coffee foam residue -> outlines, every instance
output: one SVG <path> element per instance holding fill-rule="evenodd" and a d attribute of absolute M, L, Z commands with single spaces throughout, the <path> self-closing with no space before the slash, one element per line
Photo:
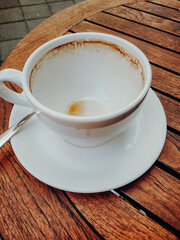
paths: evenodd
<path fill-rule="evenodd" d="M 32 93 L 32 88 L 33 80 L 37 71 L 41 68 L 42 64 L 42 60 L 43 56 L 34 67 L 32 71 L 31 72 L 29 80 L 29 85 L 31 93 Z"/>
<path fill-rule="evenodd" d="M 32 93 L 32 89 L 33 79 L 36 73 L 41 66 L 44 59 L 46 59 L 48 60 L 61 53 L 71 53 L 71 54 L 76 51 L 79 47 L 82 48 L 86 47 L 87 46 L 92 47 L 92 51 L 94 49 L 93 47 L 94 45 L 99 46 L 95 49 L 97 52 L 101 52 L 103 48 L 101 47 L 103 46 L 111 48 L 111 50 L 112 50 L 117 53 L 118 52 L 125 58 L 129 61 L 130 65 L 137 70 L 141 70 L 142 84 L 144 88 L 145 81 L 144 72 L 141 64 L 139 60 L 127 53 L 124 48 L 117 45 L 113 43 L 101 40 L 93 39 L 88 40 L 80 39 L 81 40 L 77 40 L 63 44 L 54 48 L 49 51 L 41 58 L 40 59 L 34 67 L 32 71 L 31 71 L 29 83 L 30 89 Z"/>
<path fill-rule="evenodd" d="M 72 50 L 76 51 L 75 50 L 80 47 L 82 48 L 88 45 L 92 45 L 92 47 L 95 45 L 99 47 L 100 48 L 96 48 L 96 51 L 100 52 L 102 50 L 102 46 L 110 47 L 111 49 L 112 50 L 116 52 L 118 51 L 121 55 L 129 60 L 133 67 L 134 66 L 137 70 L 141 64 L 140 64 L 139 60 L 133 57 L 128 53 L 125 50 L 125 49 L 113 43 L 105 41 L 95 39 L 85 40 L 81 39 L 83 40 L 77 40 L 64 44 L 61 45 L 46 53 L 48 54 L 45 54 L 50 56 L 48 57 L 52 57 L 56 55 L 61 51 L 68 53 L 68 52 L 72 53 Z"/>

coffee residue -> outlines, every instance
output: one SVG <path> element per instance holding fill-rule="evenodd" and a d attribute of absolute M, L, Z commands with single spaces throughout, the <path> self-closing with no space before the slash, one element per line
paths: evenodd
<path fill-rule="evenodd" d="M 68 53 L 69 52 L 75 51 L 77 47 L 82 47 L 88 45 L 94 45 L 94 44 L 102 46 L 102 45 L 110 47 L 113 51 L 117 51 L 130 62 L 131 66 L 138 70 L 139 68 L 141 71 L 142 83 L 143 87 L 145 83 L 144 72 L 142 66 L 139 60 L 135 58 L 128 53 L 126 52 L 124 48 L 117 45 L 113 43 L 101 40 L 93 39 L 86 40 L 82 39 L 78 39 L 80 40 L 75 40 L 71 42 L 66 43 L 56 47 L 47 52 L 38 62 L 34 67 L 30 75 L 29 86 L 30 86 L 30 90 L 32 93 L 32 80 L 34 76 L 38 70 L 41 66 L 41 64 L 45 57 L 51 58 L 58 54 L 60 51 Z"/>
<path fill-rule="evenodd" d="M 82 116 L 84 112 L 84 101 L 80 100 L 81 101 L 74 102 L 70 105 L 67 111 L 68 116 L 69 115 L 78 116 Z"/>

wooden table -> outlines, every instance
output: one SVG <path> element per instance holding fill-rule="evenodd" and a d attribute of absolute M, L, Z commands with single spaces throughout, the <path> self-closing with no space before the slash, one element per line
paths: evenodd
<path fill-rule="evenodd" d="M 180 162 L 179 146 L 180 116 L 179 98 L 180 94 L 180 59 L 178 53 L 180 49 L 180 42 L 179 38 L 180 32 L 179 15 L 180 1 L 174 0 L 150 0 L 146 2 L 131 0 L 89 0 L 78 4 L 57 13 L 42 23 L 26 36 L 14 49 L 3 64 L 2 68 L 14 68 L 21 71 L 29 55 L 42 44 L 60 35 L 77 32 L 92 31 L 109 33 L 126 39 L 138 46 L 146 55 L 150 61 L 153 73 L 152 87 L 162 103 L 166 113 L 168 127 L 167 137 L 163 151 L 151 169 L 136 181 L 115 191 L 117 195 L 110 191 L 96 194 L 81 194 L 66 192 L 50 187 L 36 179 L 23 168 L 14 154 L 9 142 L 0 149 L 0 234 L 3 239 L 52 239 L 155 239 L 178 239 L 180 227 L 180 186 L 179 182 Z M 12 105 L 0 98 L 0 134 L 7 130 Z M 10 84 L 8 86 L 16 91 L 21 91 L 17 86 Z M 132 4 L 120 6 L 128 3 Z"/>

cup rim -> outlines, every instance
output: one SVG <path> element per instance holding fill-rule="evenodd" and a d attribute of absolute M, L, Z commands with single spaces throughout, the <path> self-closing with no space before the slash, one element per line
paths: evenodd
<path fill-rule="evenodd" d="M 133 109 L 142 102 L 149 90 L 151 83 L 152 77 L 152 73 L 150 63 L 145 55 L 140 49 L 130 42 L 122 38 L 109 34 L 93 32 L 83 32 L 79 33 L 75 33 L 62 36 L 51 40 L 47 42 L 42 45 L 32 53 L 26 62 L 23 69 L 23 84 L 22 82 L 24 93 L 28 100 L 35 109 L 35 111 L 41 112 L 45 115 L 54 119 L 55 118 L 64 123 L 67 123 L 68 125 L 79 124 L 99 123 L 115 119 L 118 119 L 119 116 L 123 115 Z M 34 58 L 36 58 L 42 50 L 46 49 L 48 46 L 53 45 L 59 42 L 61 42 L 55 46 L 63 45 L 62 41 L 66 43 L 69 42 L 80 39 L 88 39 L 90 38 L 104 40 L 104 38 L 110 38 L 122 42 L 136 50 L 142 58 L 146 68 L 147 74 L 145 84 L 142 91 L 140 93 L 131 103 L 124 107 L 119 110 L 110 113 L 94 116 L 77 116 L 69 115 L 65 113 L 61 113 L 51 109 L 39 102 L 32 94 L 30 90 L 29 83 L 29 77 L 27 80 L 27 73 L 30 65 Z M 111 39 L 105 40 L 111 42 Z M 54 48 L 53 46 L 50 50 Z M 38 59 L 36 62 L 38 62 L 39 58 Z M 31 69 L 30 73 L 33 70 Z"/>

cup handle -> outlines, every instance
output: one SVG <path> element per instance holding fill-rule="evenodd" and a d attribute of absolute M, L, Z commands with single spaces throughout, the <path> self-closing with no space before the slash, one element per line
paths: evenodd
<path fill-rule="evenodd" d="M 23 105 L 21 106 L 26 106 L 30 107 L 30 106 L 23 92 L 22 94 L 14 92 L 14 91 L 9 89 L 3 82 L 4 81 L 8 81 L 12 82 L 16 84 L 22 88 L 22 72 L 18 70 L 12 69 L 5 69 L 0 71 L 0 97 L 1 97 L 5 100 L 14 104 Z"/>

